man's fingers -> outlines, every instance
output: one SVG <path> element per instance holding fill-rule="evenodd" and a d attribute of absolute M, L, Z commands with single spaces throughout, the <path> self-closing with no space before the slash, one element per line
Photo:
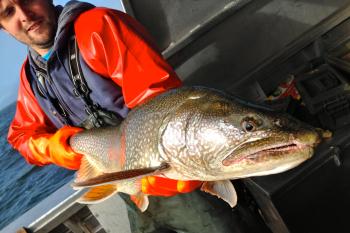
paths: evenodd
<path fill-rule="evenodd" d="M 203 182 L 199 181 L 178 181 L 177 184 L 177 191 L 181 193 L 187 193 L 193 191 L 199 187 Z"/>
<path fill-rule="evenodd" d="M 148 177 L 148 180 L 149 184 L 154 187 L 157 188 L 159 187 L 165 190 L 171 191 L 173 192 L 177 191 L 177 180 L 170 179 L 166 178 L 151 176 Z"/>
<path fill-rule="evenodd" d="M 149 195 L 160 196 L 164 196 L 168 197 L 169 196 L 173 196 L 177 194 L 177 192 L 172 191 L 165 189 L 161 186 L 156 186 L 159 184 L 153 178 L 149 179 L 149 177 L 144 177 L 146 178 L 142 178 L 141 183 L 142 181 L 142 192 Z M 150 180 L 151 182 L 151 183 L 149 182 Z"/>
<path fill-rule="evenodd" d="M 194 190 L 199 187 L 202 183 L 201 181 L 180 181 L 166 178 L 151 176 L 142 179 L 142 192 L 146 194 L 154 195 L 159 196 L 171 196 L 175 195 L 179 193 L 185 193 L 190 192 Z"/>

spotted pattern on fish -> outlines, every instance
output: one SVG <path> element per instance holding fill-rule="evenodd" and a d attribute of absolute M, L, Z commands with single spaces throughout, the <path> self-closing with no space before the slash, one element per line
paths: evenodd
<path fill-rule="evenodd" d="M 200 87 L 185 87 L 169 91 L 132 110 L 127 117 L 117 129 L 106 136 L 102 132 L 95 135 L 94 139 L 88 139 L 89 149 L 84 151 L 93 163 L 97 164 L 106 172 L 129 170 L 156 167 L 162 164 L 169 164 L 169 169 L 162 174 L 172 179 L 193 180 L 207 180 L 230 179 L 271 173 L 288 169 L 300 163 L 310 157 L 313 151 L 313 147 L 319 142 L 319 133 L 313 128 L 285 114 L 276 112 L 264 106 L 258 106 L 219 91 Z M 107 147 L 111 151 L 116 153 L 115 157 L 122 156 L 124 162 L 112 161 L 104 155 L 110 153 L 99 149 Z M 115 142 L 107 138 L 116 138 Z M 94 130 L 86 133 L 95 134 Z M 290 152 L 286 150 L 283 148 L 291 148 Z M 124 148 L 121 152 L 120 148 Z"/>

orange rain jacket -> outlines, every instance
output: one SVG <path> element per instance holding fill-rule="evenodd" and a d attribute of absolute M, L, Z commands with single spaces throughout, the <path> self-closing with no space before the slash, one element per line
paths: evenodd
<path fill-rule="evenodd" d="M 122 88 L 123 97 L 127 106 L 131 108 L 156 95 L 172 88 L 179 87 L 182 83 L 172 69 L 157 51 L 149 35 L 142 26 L 129 16 L 121 12 L 115 10 L 104 8 L 94 8 L 83 13 L 78 17 L 74 23 L 74 28 L 79 49 L 82 56 L 91 69 L 102 76 L 109 78 Z M 57 130 L 42 110 L 39 105 L 32 91 L 26 76 L 25 67 L 28 61 L 27 59 L 22 66 L 16 112 L 14 119 L 11 124 L 9 129 L 8 138 L 9 143 L 22 154 L 29 163 L 41 166 L 55 162 L 48 156 L 32 152 L 35 148 L 29 149 L 28 142 L 31 140 L 42 137 L 55 133 Z"/>

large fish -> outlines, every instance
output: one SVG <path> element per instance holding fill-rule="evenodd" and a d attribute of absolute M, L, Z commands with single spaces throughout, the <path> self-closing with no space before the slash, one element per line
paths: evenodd
<path fill-rule="evenodd" d="M 160 176 L 180 180 L 198 180 L 205 181 L 202 186 L 203 190 L 219 197 L 234 206 L 237 200 L 235 189 L 229 180 L 247 177 L 272 174 L 285 171 L 298 165 L 312 156 L 315 147 L 320 141 L 320 131 L 305 124 L 283 113 L 278 113 L 267 108 L 249 103 L 216 90 L 200 87 L 184 87 L 167 92 L 132 110 L 119 127 L 102 128 L 83 131 L 72 137 L 70 143 L 75 151 L 85 154 L 73 185 L 77 189 L 86 188 L 90 189 L 78 201 L 85 203 L 94 203 L 105 199 L 118 192 L 124 192 L 134 196 L 137 204 L 142 211 L 148 208 L 148 197 L 141 192 L 140 179 L 145 176 Z"/>

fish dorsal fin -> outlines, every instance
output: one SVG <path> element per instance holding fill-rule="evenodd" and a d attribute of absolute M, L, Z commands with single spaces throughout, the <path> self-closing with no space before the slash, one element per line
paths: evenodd
<path fill-rule="evenodd" d="M 105 200 L 114 195 L 117 191 L 117 186 L 112 184 L 106 184 L 108 185 L 103 185 L 90 188 L 86 193 L 77 200 L 77 202 L 84 204 L 92 204 L 99 203 Z"/>
<path fill-rule="evenodd" d="M 81 164 L 79 169 L 76 174 L 75 182 L 79 183 L 90 179 L 94 177 L 96 177 L 102 175 L 103 173 L 93 166 L 91 164 L 85 156 L 83 156 L 81 160 Z"/>
<path fill-rule="evenodd" d="M 144 193 L 140 193 L 137 195 L 131 195 L 130 198 L 140 210 L 142 212 L 146 211 L 149 205 L 149 201 L 148 196 L 143 194 Z"/>
<path fill-rule="evenodd" d="M 162 171 L 170 167 L 169 166 L 168 164 L 161 164 L 160 166 L 148 168 L 136 169 L 121 171 L 108 173 L 104 173 L 100 175 L 93 177 L 89 179 L 85 179 L 80 181 L 75 181 L 72 185 L 73 187 L 78 189 L 81 188 L 91 187 L 118 181 L 123 180 L 133 179 L 140 178 L 144 176 L 155 175 Z"/>
<path fill-rule="evenodd" d="M 231 207 L 234 207 L 237 203 L 237 195 L 233 185 L 230 180 L 223 180 L 219 181 L 216 181 L 204 182 L 202 186 L 201 185 L 201 190 L 213 195 L 214 195 L 222 199 L 228 203 Z"/>

